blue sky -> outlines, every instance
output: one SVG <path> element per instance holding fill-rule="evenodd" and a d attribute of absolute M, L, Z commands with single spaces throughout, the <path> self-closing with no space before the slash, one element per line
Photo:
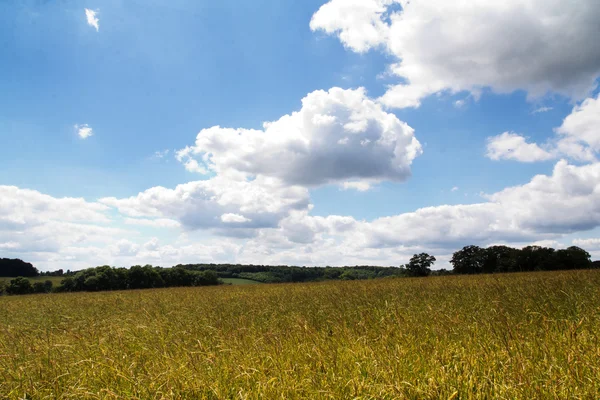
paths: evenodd
<path fill-rule="evenodd" d="M 527 9 L 524 1 L 509 0 L 506 10 L 480 10 L 490 27 L 474 22 L 478 12 L 434 0 L 424 0 L 413 6 L 390 0 L 338 1 L 219 1 L 82 2 L 33 0 L 0 3 L 0 146 L 5 150 L 0 160 L 0 180 L 6 201 L 0 214 L 0 252 L 34 261 L 43 269 L 66 268 L 75 269 L 107 263 L 118 265 L 219 261 L 342 265 L 362 262 L 389 265 L 405 262 L 413 252 L 427 249 L 443 260 L 459 245 L 505 243 L 519 247 L 539 241 L 557 247 L 580 244 L 599 257 L 600 187 L 591 181 L 587 197 L 564 186 L 559 168 L 577 176 L 598 173 L 597 156 L 600 132 L 597 82 L 600 75 L 600 50 L 594 39 L 598 29 L 592 17 L 576 10 L 557 11 L 539 0 Z M 377 126 L 390 115 L 415 131 L 398 128 L 393 134 L 419 141 L 421 152 L 414 156 L 395 156 L 377 173 L 368 172 L 391 148 L 366 150 L 369 144 L 350 149 L 346 156 L 319 142 L 320 130 L 300 134 L 312 143 L 294 171 L 286 170 L 293 133 L 307 127 L 285 122 L 265 140 L 266 133 L 227 142 L 226 147 L 208 145 L 232 133 L 212 132 L 201 146 L 194 140 L 201 130 L 213 127 L 262 130 L 263 124 L 304 109 L 302 99 L 320 89 L 329 95 L 306 102 L 317 108 L 332 100 L 331 88 L 347 89 L 327 115 L 340 119 L 339 109 L 355 111 L 369 101 L 378 111 L 368 120 Z M 569 216 L 574 203 L 587 212 L 591 223 L 582 223 L 580 214 L 546 226 L 543 211 Z M 501 217 L 471 215 L 466 205 L 501 204 Z M 424 206 L 442 210 L 449 205 L 451 212 L 408 224 Z M 204 166 L 205 174 L 184 166 L 191 159 L 203 166 L 203 153 L 223 160 Z M 545 175 L 554 194 L 545 196 L 539 186 L 530 184 L 535 175 Z M 245 198 L 254 189 L 274 195 L 265 211 L 260 197 Z M 512 27 L 511 12 L 531 24 L 532 29 Z M 518 196 L 489 198 L 509 187 L 520 187 Z M 536 25 L 554 11 L 560 18 L 556 26 Z M 411 20 L 438 21 L 438 30 L 406 23 Z M 571 45 L 554 37 L 564 27 L 571 28 Z M 410 229 L 428 225 L 431 233 L 410 235 Z M 89 126 L 94 134 L 84 139 L 77 132 L 83 126 Z M 362 190 L 343 189 L 346 182 L 361 182 Z M 453 24 L 472 30 L 478 39 L 460 33 Z M 598 15 L 592 0 L 578 5 Z M 327 135 L 340 139 L 349 132 L 328 131 Z M 206 183 L 192 189 L 177 186 L 202 181 Z M 326 170 L 330 160 L 340 167 L 335 173 Z M 377 130 L 362 133 L 376 139 L 383 136 Z M 365 88 L 355 102 L 348 93 Z M 518 37 L 498 35 L 515 28 Z M 263 150 L 249 153 L 249 142 Z M 98 22 L 86 19 L 86 8 Z M 347 218 L 342 230 L 337 219 Z M 294 200 L 286 203 L 292 187 Z"/>

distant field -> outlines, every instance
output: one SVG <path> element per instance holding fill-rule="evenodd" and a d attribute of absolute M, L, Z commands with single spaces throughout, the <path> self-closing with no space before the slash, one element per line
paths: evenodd
<path fill-rule="evenodd" d="M 566 272 L 322 282 L 309 284 L 256 285 L 0 297 L 0 398 L 65 399 L 234 399 L 351 399 L 600 399 L 600 271 L 572 271 Z"/>
<path fill-rule="evenodd" d="M 48 280 L 52 281 L 54 286 L 58 286 L 64 278 L 65 277 L 44 276 L 41 276 L 37 277 L 31 277 L 26 279 L 29 279 L 31 283 L 39 282 L 43 282 L 47 280 Z M 0 277 L 0 282 L 11 282 L 9 281 L 16 278 L 10 277 Z"/>
<path fill-rule="evenodd" d="M 246 279 L 234 278 L 220 278 L 223 282 L 227 284 L 238 285 L 249 285 L 262 284 L 262 282 L 255 281 Z"/>

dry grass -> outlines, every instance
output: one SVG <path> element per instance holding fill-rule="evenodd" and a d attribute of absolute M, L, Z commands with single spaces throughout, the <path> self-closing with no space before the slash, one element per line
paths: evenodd
<path fill-rule="evenodd" d="M 226 398 L 249 399 L 337 398 L 384 399 L 533 399 L 600 399 L 600 271 L 577 271 L 469 277 L 450 277 L 300 284 L 214 287 L 102 293 L 59 294 L 0 298 L 0 398 L 65 399 L 163 399 Z"/>

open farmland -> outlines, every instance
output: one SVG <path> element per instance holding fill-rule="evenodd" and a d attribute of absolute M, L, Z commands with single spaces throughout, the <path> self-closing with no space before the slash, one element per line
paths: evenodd
<path fill-rule="evenodd" d="M 596 398 L 600 397 L 600 271 L 571 271 L 563 272 L 327 282 L 323 283 L 184 288 L 118 292 L 61 294 L 0 297 L 0 398 L 117 399 L 238 398 L 242 399 L 287 398 L 468 399 L 483 398 Z"/>

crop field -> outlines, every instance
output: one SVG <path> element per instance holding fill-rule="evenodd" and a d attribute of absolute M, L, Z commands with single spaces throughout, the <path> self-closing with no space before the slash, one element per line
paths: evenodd
<path fill-rule="evenodd" d="M 221 282 L 222 280 L 225 284 L 238 285 L 251 285 L 262 284 L 262 282 L 255 281 L 247 279 L 235 278 L 221 278 Z"/>
<path fill-rule="evenodd" d="M 52 282 L 54 286 L 58 286 L 64 278 L 65 277 L 55 276 L 40 276 L 36 277 L 29 277 L 27 278 L 32 284 L 36 282 L 43 282 L 47 280 L 51 281 Z M 8 283 L 12 280 L 16 278 L 12 277 L 0 277 L 0 283 Z"/>
<path fill-rule="evenodd" d="M 391 279 L 297 284 L 231 286 L 94 293 L 80 293 L 0 297 L 0 398 L 55 399 L 297 399 L 485 399 L 600 399 L 600 270 L 518 274 Z"/>

